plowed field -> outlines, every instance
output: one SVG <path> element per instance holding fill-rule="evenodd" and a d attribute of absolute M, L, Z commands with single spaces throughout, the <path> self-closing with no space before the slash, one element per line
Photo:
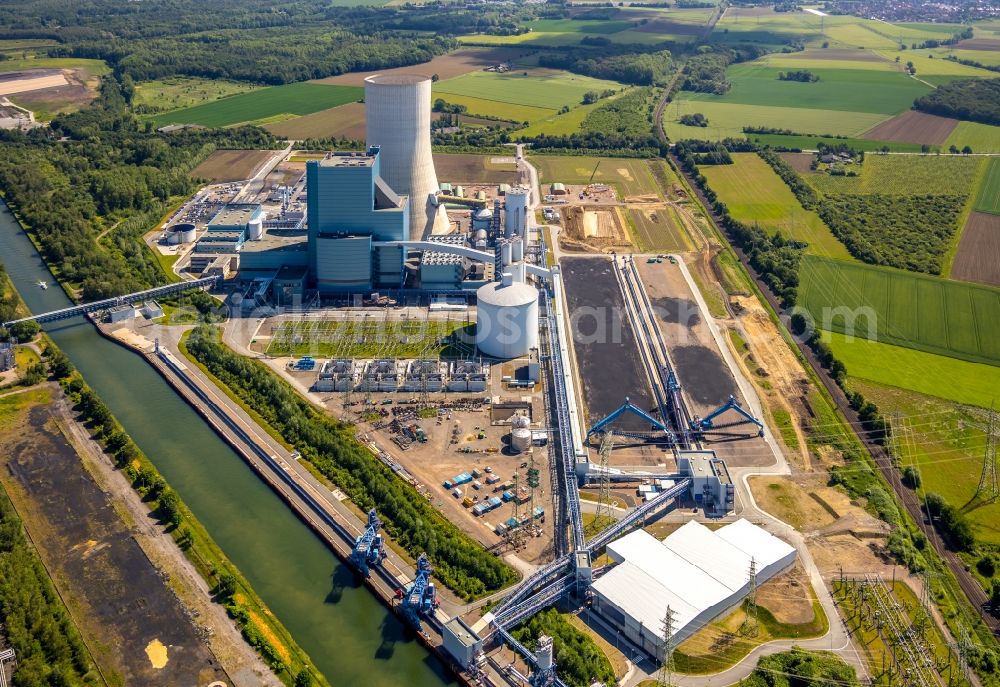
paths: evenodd
<path fill-rule="evenodd" d="M 970 214 L 960 241 L 950 275 L 952 279 L 1000 286 L 1000 215 L 975 212 Z"/>
<path fill-rule="evenodd" d="M 865 138 L 884 141 L 897 141 L 933 145 L 940 145 L 944 143 L 957 124 L 957 120 L 913 111 L 908 111 L 874 127 L 864 134 Z"/>

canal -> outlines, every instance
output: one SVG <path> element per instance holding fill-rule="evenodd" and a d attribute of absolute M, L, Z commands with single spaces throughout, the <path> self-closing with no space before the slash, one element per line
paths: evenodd
<path fill-rule="evenodd" d="M 358 684 L 374 687 L 406 685 L 432 687 L 451 683 L 444 668 L 354 576 L 237 455 L 143 358 L 103 338 L 85 318 L 48 324 L 46 331 L 67 355 L 205 527 L 335 687 Z M 72 305 L 7 207 L 0 200 L 0 259 L 32 313 L 41 313 Z M 39 279 L 50 282 L 46 291 L 37 286 Z"/>

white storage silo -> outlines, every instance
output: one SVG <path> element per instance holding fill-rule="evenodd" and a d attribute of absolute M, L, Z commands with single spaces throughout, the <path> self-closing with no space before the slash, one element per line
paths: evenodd
<path fill-rule="evenodd" d="M 511 359 L 527 355 L 531 349 L 538 346 L 539 309 L 537 289 L 522 282 L 516 282 L 506 273 L 501 281 L 488 283 L 477 290 L 477 316 L 476 343 L 481 353 L 485 356 L 502 359 Z"/>
<path fill-rule="evenodd" d="M 529 190 L 520 187 L 516 187 L 506 194 L 505 201 L 504 231 L 504 235 L 509 237 L 515 234 L 519 234 L 524 235 L 526 231 L 526 218 L 529 195 Z"/>
<path fill-rule="evenodd" d="M 511 264 L 513 251 L 512 244 L 506 241 L 500 245 L 501 253 L 501 264 L 504 266 Z"/>
<path fill-rule="evenodd" d="M 410 226 L 408 238 L 419 239 L 430 232 L 439 213 L 432 197 L 439 188 L 431 151 L 430 121 L 431 105 L 431 77 L 414 74 L 381 74 L 365 78 L 366 139 L 369 146 L 380 146 L 380 175 L 396 193 L 408 195 L 410 208 Z"/>
<path fill-rule="evenodd" d="M 255 241 L 263 239 L 263 222 L 264 218 L 262 214 L 248 221 L 247 228 L 247 234 L 248 240 L 253 240 Z"/>
<path fill-rule="evenodd" d="M 514 235 L 512 242 L 512 262 L 518 262 L 524 260 L 524 241 L 520 235 Z"/>
<path fill-rule="evenodd" d="M 532 434 L 530 429 L 524 428 L 514 428 L 511 433 L 511 449 L 516 453 L 520 454 L 530 449 L 532 442 Z"/>

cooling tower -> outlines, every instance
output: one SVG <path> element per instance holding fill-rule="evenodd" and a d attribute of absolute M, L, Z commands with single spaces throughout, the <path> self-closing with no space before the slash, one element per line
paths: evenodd
<path fill-rule="evenodd" d="M 429 235 L 439 214 L 437 207 L 430 199 L 438 187 L 431 151 L 430 122 L 432 80 L 428 77 L 412 74 L 384 74 L 365 78 L 365 96 L 367 144 L 381 147 L 381 176 L 395 192 L 409 196 L 410 210 L 410 239 L 419 239 Z"/>

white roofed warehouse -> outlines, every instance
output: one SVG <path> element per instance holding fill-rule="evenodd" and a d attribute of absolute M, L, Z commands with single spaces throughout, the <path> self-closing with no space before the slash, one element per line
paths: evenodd
<path fill-rule="evenodd" d="M 714 531 L 692 520 L 661 541 L 643 530 L 638 530 L 607 545 L 607 554 L 617 565 L 593 583 L 593 610 L 621 632 L 624 637 L 652 656 L 659 657 L 663 648 L 662 625 L 668 606 L 674 614 L 673 642 L 675 646 L 721 615 L 740 604 L 749 592 L 751 559 L 755 565 L 758 586 L 795 563 L 796 554 L 794 548 L 756 525 L 742 519 Z"/>

